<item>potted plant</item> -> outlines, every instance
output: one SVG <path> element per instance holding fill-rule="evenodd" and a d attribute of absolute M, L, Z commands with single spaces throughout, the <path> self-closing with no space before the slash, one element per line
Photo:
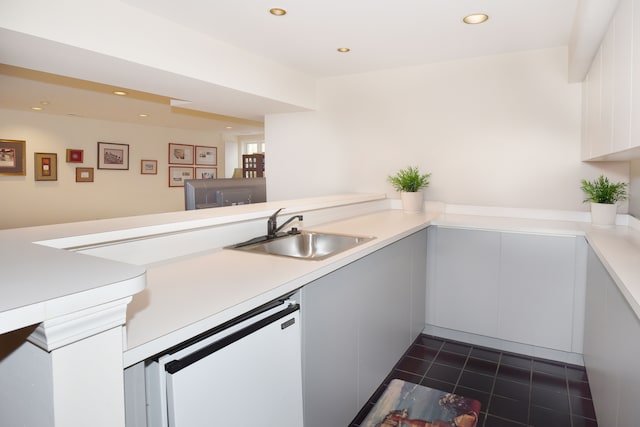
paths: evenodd
<path fill-rule="evenodd" d="M 400 192 L 403 208 L 405 212 L 412 213 L 421 212 L 423 207 L 423 194 L 419 191 L 423 188 L 426 188 L 429 184 L 430 173 L 424 174 L 420 174 L 418 167 L 410 167 L 405 169 L 401 169 L 394 175 L 388 177 L 388 181 L 391 183 L 395 190 Z"/>
<path fill-rule="evenodd" d="M 593 224 L 600 225 L 611 225 L 615 224 L 617 208 L 616 202 L 626 200 L 627 196 L 626 188 L 627 184 L 623 182 L 611 183 L 607 177 L 602 175 L 594 181 L 581 180 L 581 188 L 587 196 L 582 202 L 591 202 L 591 219 Z"/>

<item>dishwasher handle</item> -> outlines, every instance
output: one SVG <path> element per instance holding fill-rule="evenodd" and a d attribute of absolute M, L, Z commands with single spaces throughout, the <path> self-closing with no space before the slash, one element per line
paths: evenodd
<path fill-rule="evenodd" d="M 284 309 L 247 326 L 196 351 L 181 358 L 169 362 L 164 365 L 165 371 L 170 374 L 174 374 L 211 354 L 216 352 L 253 333 L 300 309 L 300 306 L 297 302 Z M 281 329 L 285 329 L 295 323 L 295 319 L 290 319 L 281 325 Z"/>

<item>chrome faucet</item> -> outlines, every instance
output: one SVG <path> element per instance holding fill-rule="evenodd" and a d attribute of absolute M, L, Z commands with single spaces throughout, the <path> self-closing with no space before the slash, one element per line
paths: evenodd
<path fill-rule="evenodd" d="M 281 225 L 279 227 L 277 224 L 277 217 L 278 213 L 283 209 L 279 209 L 269 217 L 267 224 L 267 238 L 273 238 L 277 237 L 277 233 L 290 223 L 296 219 L 302 221 L 304 216 L 300 215 L 295 215 L 290 218 Z M 299 233 L 296 228 L 293 228 L 290 234 L 295 234 Z"/>

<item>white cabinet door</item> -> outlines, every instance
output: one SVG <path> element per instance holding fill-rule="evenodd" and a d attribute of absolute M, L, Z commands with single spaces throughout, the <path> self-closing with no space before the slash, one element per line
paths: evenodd
<path fill-rule="evenodd" d="M 613 101 L 612 105 L 613 115 L 612 152 L 617 152 L 628 149 L 630 145 L 631 107 L 633 32 L 633 0 L 620 0 L 617 12 L 613 20 L 613 38 L 615 42 L 613 49 L 613 86 L 612 91 Z"/>
<path fill-rule="evenodd" d="M 638 89 L 640 65 L 640 12 L 634 4 L 634 0 L 621 0 L 598 51 L 593 61 L 583 87 L 583 134 L 582 159 L 586 160 L 605 155 L 622 152 L 632 147 L 640 145 L 640 113 L 640 90 Z"/>
<path fill-rule="evenodd" d="M 600 51 L 601 57 L 601 71 L 600 86 L 601 106 L 600 110 L 601 118 L 601 125 L 600 132 L 597 139 L 593 141 L 594 145 L 592 149 L 594 155 L 598 156 L 611 153 L 613 150 L 613 145 L 612 141 L 614 121 L 613 113 L 614 63 L 614 36 L 613 31 L 609 30 L 606 34 L 602 42 Z"/>
<path fill-rule="evenodd" d="M 570 352 L 572 348 L 573 305 L 575 281 L 575 266 L 576 242 L 573 236 L 552 236 L 511 233 L 501 233 L 501 243 L 499 285 L 498 298 L 499 302 L 498 337 L 510 341 Z"/>
<path fill-rule="evenodd" d="M 434 240 L 430 246 L 434 252 L 428 255 L 436 260 L 429 265 L 435 270 L 430 274 L 429 299 L 427 305 L 428 321 L 436 326 L 493 337 L 498 333 L 498 285 L 500 262 L 500 233 L 494 232 L 437 227 L 429 230 L 429 238 Z"/>
<path fill-rule="evenodd" d="M 602 78 L 602 49 L 600 49 L 595 56 L 583 85 L 583 101 L 586 105 L 583 108 L 584 115 L 582 120 L 586 122 L 583 128 L 583 133 L 582 138 L 586 141 L 583 141 L 583 160 L 587 160 L 597 156 L 604 152 L 604 147 L 600 147 L 603 132 L 602 127 L 602 115 L 603 103 L 601 90 Z"/>
<path fill-rule="evenodd" d="M 632 86 L 630 91 L 631 95 L 631 113 L 630 120 L 631 124 L 630 137 L 630 146 L 635 147 L 640 146 L 640 10 L 636 1 L 633 7 L 632 22 Z M 631 0 L 622 0 L 626 2 Z"/>
<path fill-rule="evenodd" d="M 236 333 L 243 338 L 235 340 L 233 333 L 191 353 L 186 349 L 186 354 L 177 356 L 186 366 L 167 375 L 168 426 L 173 427 L 186 427 L 216 425 L 222 426 L 235 425 L 255 426 L 264 425 L 296 427 L 302 425 L 303 419 L 301 376 L 301 354 L 299 312 L 295 311 L 275 320 L 245 336 L 242 329 Z M 208 353 L 208 348 L 220 346 L 221 348 L 203 357 L 198 352 Z M 234 341 L 228 345 L 222 344 L 226 338 Z M 187 361 L 192 356 L 198 361 Z"/>

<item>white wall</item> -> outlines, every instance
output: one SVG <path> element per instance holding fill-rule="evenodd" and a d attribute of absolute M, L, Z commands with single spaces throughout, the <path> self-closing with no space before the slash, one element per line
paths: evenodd
<path fill-rule="evenodd" d="M 0 110 L 0 139 L 26 140 L 27 175 L 17 177 L 0 177 L 0 191 L 3 196 L 0 212 L 0 229 L 27 226 L 183 210 L 184 206 L 183 187 L 168 187 L 168 142 L 195 145 L 218 146 L 218 176 L 224 176 L 224 146 L 220 134 L 214 132 L 194 131 L 173 128 L 155 127 L 36 113 Z M 97 141 L 130 144 L 129 171 L 97 170 Z M 58 181 L 34 181 L 34 152 L 57 153 L 58 165 Z M 94 183 L 75 183 L 75 169 L 77 167 L 94 167 Z M 140 159 L 158 160 L 158 175 L 140 175 Z M 65 163 L 66 148 L 84 149 L 84 164 Z"/>
<path fill-rule="evenodd" d="M 224 177 L 227 178 L 232 178 L 235 168 L 241 167 L 240 162 L 239 148 L 239 144 L 236 137 L 236 141 L 225 141 L 225 161 L 226 171 Z"/>
<path fill-rule="evenodd" d="M 269 169 L 268 190 L 271 200 L 328 194 L 336 191 L 387 192 L 392 197 L 398 197 L 386 180 L 387 176 L 406 166 L 415 165 L 425 172 L 432 172 L 431 186 L 426 190 L 426 199 L 455 204 L 570 210 L 587 210 L 579 185 L 582 178 L 591 179 L 604 171 L 614 180 L 628 180 L 628 165 L 615 163 L 586 164 L 581 162 L 581 84 L 569 84 L 567 78 L 567 48 L 557 48 L 486 57 L 326 79 L 318 83 L 318 112 L 269 115 L 264 123 L 269 164 L 278 166 Z"/>

